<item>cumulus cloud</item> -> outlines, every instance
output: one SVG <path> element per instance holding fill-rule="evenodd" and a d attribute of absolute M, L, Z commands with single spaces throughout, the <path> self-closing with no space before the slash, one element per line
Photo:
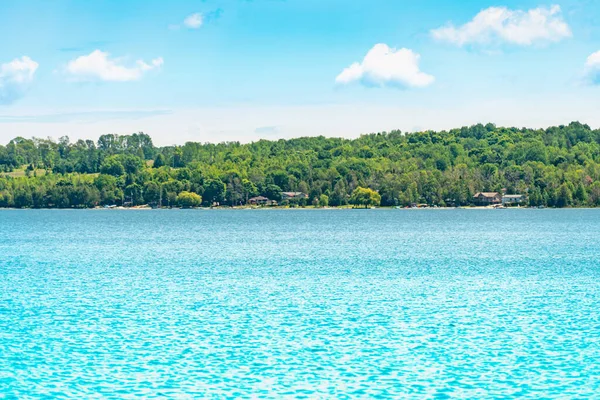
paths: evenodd
<path fill-rule="evenodd" d="M 505 7 L 490 7 L 477 14 L 470 22 L 458 27 L 451 24 L 432 30 L 431 34 L 433 38 L 460 46 L 471 44 L 481 44 L 508 43 L 523 46 L 528 46 L 540 43 L 557 42 L 572 35 L 569 25 L 563 19 L 560 6 L 554 5 L 548 8 L 540 7 L 526 11 L 522 10 L 511 10 Z"/>
<path fill-rule="evenodd" d="M 38 68 L 39 64 L 26 56 L 12 60 L 11 62 L 0 64 L 0 104 L 10 104 L 19 99 L 27 89 L 32 81 Z"/>
<path fill-rule="evenodd" d="M 88 55 L 78 57 L 67 64 L 66 71 L 70 76 L 77 80 L 91 81 L 89 80 L 116 81 L 121 82 L 138 80 L 147 72 L 154 69 L 160 68 L 164 62 L 162 58 L 157 58 L 148 63 L 138 59 L 133 65 L 126 66 L 123 59 L 119 58 L 110 58 L 109 53 L 96 50 Z"/>
<path fill-rule="evenodd" d="M 203 23 L 203 15 L 200 13 L 195 13 L 190 15 L 185 18 L 183 24 L 187 27 L 191 29 L 197 29 L 201 27 Z"/>
<path fill-rule="evenodd" d="M 588 56 L 585 66 L 585 74 L 587 79 L 589 83 L 597 85 L 600 84 L 600 50 Z"/>
<path fill-rule="evenodd" d="M 404 48 L 400 49 L 390 48 L 388 45 L 380 43 L 375 45 L 366 55 L 360 63 L 356 62 L 343 70 L 336 78 L 336 83 L 341 84 L 347 84 L 355 82 L 359 82 L 368 86 L 391 86 L 407 88 L 408 87 L 424 87 L 433 83 L 435 79 L 433 76 L 420 71 L 419 65 L 420 55 L 409 49 Z"/>
<path fill-rule="evenodd" d="M 222 16 L 223 12 L 222 8 L 218 8 L 212 11 L 206 12 L 199 12 L 193 13 L 187 16 L 184 20 L 179 23 L 169 25 L 169 29 L 174 30 L 178 30 L 184 28 L 196 30 L 218 19 Z"/>

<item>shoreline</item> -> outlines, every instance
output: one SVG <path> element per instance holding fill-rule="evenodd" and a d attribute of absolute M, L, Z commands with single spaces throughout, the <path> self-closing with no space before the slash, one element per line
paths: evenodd
<path fill-rule="evenodd" d="M 4 208 L 0 208 L 0 211 L 7 210 L 61 210 L 84 211 L 169 211 L 177 210 L 182 211 L 220 211 L 231 210 L 240 211 L 244 210 L 265 211 L 271 210 L 310 211 L 331 211 L 354 210 L 358 211 L 362 210 L 415 211 L 437 211 L 460 210 L 560 210 L 600 210 L 600 207 L 566 207 L 562 208 L 550 207 L 539 208 L 533 207 L 516 207 L 498 208 L 481 206 L 465 207 L 428 207 L 414 208 L 378 207 L 364 208 L 342 207 L 247 207 L 243 206 L 235 207 L 206 207 L 188 208 L 172 207 L 156 208 L 139 206 L 141 207 L 117 207 L 107 208 L 103 207 L 85 208 L 16 208 L 12 207 Z"/>

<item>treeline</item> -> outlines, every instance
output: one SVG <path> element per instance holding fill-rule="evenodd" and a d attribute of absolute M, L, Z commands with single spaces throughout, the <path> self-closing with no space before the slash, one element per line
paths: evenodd
<path fill-rule="evenodd" d="M 576 121 L 567 125 L 538 130 L 499 127 L 481 124 L 448 131 L 408 133 L 396 131 L 364 135 L 356 139 L 313 137 L 273 141 L 262 140 L 248 144 L 233 142 L 215 144 L 187 143 L 181 146 L 156 147 L 149 136 L 142 133 L 130 135 L 102 135 L 98 141 L 82 140 L 73 143 L 65 136 L 57 142 L 47 139 L 26 139 L 19 137 L 0 147 L 0 207 L 91 207 L 99 205 L 148 204 L 169 207 L 182 204 L 223 205 L 232 206 L 246 204 L 250 198 L 260 195 L 281 202 L 281 193 L 289 191 L 307 193 L 309 198 L 301 203 L 337 206 L 348 204 L 357 188 L 369 188 L 377 192 L 382 206 L 403 206 L 419 203 L 442 206 L 470 204 L 476 191 L 505 191 L 510 194 L 524 194 L 531 206 L 565 207 L 574 206 L 600 206 L 600 132 Z"/>

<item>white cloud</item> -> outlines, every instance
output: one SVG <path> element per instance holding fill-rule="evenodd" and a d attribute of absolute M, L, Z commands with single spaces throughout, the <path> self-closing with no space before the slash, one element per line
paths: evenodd
<path fill-rule="evenodd" d="M 348 84 L 354 82 L 360 82 L 368 86 L 424 87 L 433 83 L 435 79 L 433 76 L 420 71 L 419 66 L 420 55 L 409 49 L 404 48 L 400 49 L 391 48 L 385 44 L 380 43 L 375 45 L 366 55 L 360 63 L 356 62 L 343 70 L 336 78 L 336 83 L 341 84 Z"/>
<path fill-rule="evenodd" d="M 540 43 L 557 42 L 572 35 L 569 25 L 562 18 L 560 6 L 554 5 L 548 8 L 540 7 L 526 11 L 522 10 L 511 10 L 505 7 L 490 7 L 480 12 L 469 22 L 459 27 L 449 24 L 445 26 L 431 31 L 433 38 L 460 46 L 471 44 L 490 44 L 502 42 L 524 46 Z"/>
<path fill-rule="evenodd" d="M 600 84 L 600 50 L 588 56 L 585 66 L 585 74 L 587 79 L 589 83 L 596 84 Z"/>
<path fill-rule="evenodd" d="M 35 74 L 38 68 L 39 64 L 26 56 L 15 59 L 13 61 L 0 65 L 0 104 L 10 104 L 20 98 L 33 80 Z"/>
<path fill-rule="evenodd" d="M 197 29 L 201 27 L 203 23 L 203 15 L 200 13 L 194 13 L 185 18 L 183 24 L 187 27 L 191 29 Z"/>
<path fill-rule="evenodd" d="M 586 62 L 586 66 L 590 67 L 599 68 L 600 66 L 600 51 L 598 51 L 592 54 L 588 57 Z"/>
<path fill-rule="evenodd" d="M 74 78 L 80 80 L 121 81 L 119 82 L 139 80 L 145 72 L 159 68 L 163 65 L 164 61 L 160 57 L 153 60 L 148 64 L 142 60 L 137 60 L 134 65 L 129 66 L 123 65 L 123 59 L 115 58 L 111 59 L 109 53 L 96 50 L 88 55 L 82 56 L 70 61 L 67 65 L 66 72 Z"/>

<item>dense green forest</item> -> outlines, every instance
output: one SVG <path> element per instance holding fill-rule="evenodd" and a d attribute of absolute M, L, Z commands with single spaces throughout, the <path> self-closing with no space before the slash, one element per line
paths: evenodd
<path fill-rule="evenodd" d="M 231 206 L 245 204 L 249 198 L 260 195 L 280 202 L 282 190 L 308 193 L 307 204 L 338 206 L 350 203 L 359 188 L 373 189 L 382 206 L 405 205 L 424 203 L 431 205 L 468 205 L 477 191 L 499 191 L 504 188 L 507 193 L 525 194 L 530 205 L 555 207 L 600 206 L 600 131 L 574 121 L 569 125 L 537 130 L 499 127 L 481 124 L 448 131 L 408 133 L 396 131 L 364 135 L 356 139 L 313 137 L 272 141 L 262 140 L 248 144 L 229 142 L 217 144 L 187 143 L 181 146 L 156 147 L 149 136 L 143 133 L 128 135 L 102 135 L 98 141 L 80 140 L 73 143 L 66 136 L 59 140 L 15 138 L 0 148 L 0 207 L 37 208 L 52 207 L 63 208 L 129 204 L 133 205 L 148 204 L 166 207 L 221 204 Z"/>

